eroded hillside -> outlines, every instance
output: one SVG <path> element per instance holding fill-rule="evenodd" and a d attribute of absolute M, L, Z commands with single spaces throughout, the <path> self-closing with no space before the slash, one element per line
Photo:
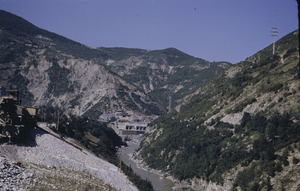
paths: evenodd
<path fill-rule="evenodd" d="M 1 51 L 0 64 L 1 75 L 0 78 L 0 85 L 3 89 L 16 89 L 20 91 L 22 96 L 23 104 L 36 106 L 49 105 L 62 108 L 64 110 L 76 115 L 85 115 L 97 119 L 104 112 L 108 113 L 123 109 L 128 112 L 135 113 L 142 115 L 158 115 L 163 111 L 159 104 L 137 87 L 104 67 L 102 64 L 106 58 L 106 54 L 99 50 L 89 48 L 63 37 L 38 28 L 21 18 L 1 10 L 0 35 L 0 47 Z"/>
<path fill-rule="evenodd" d="M 127 80 L 134 84 L 163 105 L 169 110 L 179 103 L 179 100 L 199 87 L 219 72 L 231 65 L 229 62 L 209 62 L 205 60 L 188 55 L 174 48 L 170 48 L 162 50 L 158 50 L 150 51 L 138 49 L 110 48 L 101 48 L 100 50 L 106 53 L 109 58 L 106 62 L 107 67 Z"/>
<path fill-rule="evenodd" d="M 62 108 L 73 114 L 89 116 L 96 119 L 103 113 L 113 113 L 121 108 L 128 113 L 135 113 L 141 115 L 160 115 L 173 108 L 187 94 L 198 88 L 205 82 L 231 64 L 227 62 L 210 62 L 190 56 L 173 48 L 150 51 L 137 49 L 119 48 L 90 48 L 61 36 L 39 28 L 19 17 L 1 10 L 0 33 L 0 70 L 2 74 L 0 78 L 0 85 L 3 91 L 7 89 L 16 89 L 21 92 L 23 104 L 36 106 L 49 105 Z"/>

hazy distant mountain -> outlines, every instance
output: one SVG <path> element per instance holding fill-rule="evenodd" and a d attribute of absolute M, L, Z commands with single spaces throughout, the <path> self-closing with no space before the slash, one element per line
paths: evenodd
<path fill-rule="evenodd" d="M 232 66 L 221 72 L 211 80 L 192 94 L 186 96 L 176 108 L 178 112 L 174 112 L 153 122 L 151 130 L 144 139 L 139 154 L 150 167 L 159 169 L 172 175 L 180 180 L 188 180 L 194 183 L 192 187 L 196 190 L 208 189 L 223 190 L 239 189 L 244 190 L 299 190 L 300 186 L 299 180 L 300 172 L 300 122 L 299 57 L 298 39 L 299 31 L 294 31 L 276 42 L 276 54 L 272 56 L 272 45 L 266 48 L 242 62 Z"/>
<path fill-rule="evenodd" d="M 231 64 L 227 62 L 209 62 L 205 60 L 188 55 L 174 48 L 170 48 L 162 50 L 158 50 L 150 51 L 139 49 L 115 48 L 99 48 L 109 56 L 109 58 L 106 62 L 107 67 L 125 79 L 131 82 L 143 90 L 166 107 L 167 108 L 177 105 L 179 100 L 199 87 L 205 82 L 210 79 L 221 70 L 230 66 Z"/>

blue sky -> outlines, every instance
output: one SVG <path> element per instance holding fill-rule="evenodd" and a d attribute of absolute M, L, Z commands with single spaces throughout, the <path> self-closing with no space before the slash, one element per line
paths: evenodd
<path fill-rule="evenodd" d="M 39 27 L 61 35 L 91 47 L 117 47 L 140 48 L 150 50 L 162 49 L 172 47 L 176 48 L 190 55 L 212 61 L 227 61 L 235 63 L 243 60 L 272 43 L 271 30 L 273 26 L 278 28 L 278 39 L 293 31 L 298 29 L 298 16 L 296 0 L 0 0 L 0 8 L 22 17 Z"/>

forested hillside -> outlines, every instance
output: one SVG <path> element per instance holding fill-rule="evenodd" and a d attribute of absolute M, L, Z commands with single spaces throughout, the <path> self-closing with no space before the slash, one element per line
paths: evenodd
<path fill-rule="evenodd" d="M 177 107 L 178 111 L 160 118 L 152 123 L 152 129 L 145 137 L 141 145 L 139 155 L 150 168 L 160 169 L 180 180 L 203 180 L 212 181 L 220 185 L 217 189 L 235 189 L 239 188 L 243 190 L 295 190 L 300 188 L 299 177 L 300 141 L 300 117 L 299 64 L 298 31 L 294 31 L 276 42 L 276 54 L 272 56 L 272 45 L 266 48 L 242 62 L 235 65 L 220 73 L 209 82 L 189 96 L 185 96 L 185 102 Z M 194 188 L 198 188 L 194 183 Z"/>

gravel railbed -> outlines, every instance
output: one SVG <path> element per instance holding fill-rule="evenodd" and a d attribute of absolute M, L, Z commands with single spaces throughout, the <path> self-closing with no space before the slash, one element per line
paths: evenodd
<path fill-rule="evenodd" d="M 101 180 L 106 184 L 110 185 L 117 190 L 128 191 L 133 191 L 138 190 L 127 178 L 125 175 L 119 172 L 117 167 L 85 150 L 82 151 L 49 134 L 44 133 L 38 130 L 34 130 L 32 133 L 35 138 L 35 143 L 26 144 L 22 145 L 6 144 L 0 144 L 0 156 L 8 156 L 12 159 L 19 161 L 23 163 L 32 163 L 51 167 L 60 168 L 64 168 L 72 170 L 85 172 L 90 174 L 95 177 Z"/>
<path fill-rule="evenodd" d="M 0 190 L 3 191 L 20 191 L 29 189 L 33 187 L 34 187 L 33 174 L 29 172 L 24 168 L 23 168 L 21 164 L 14 161 L 10 160 L 3 156 L 0 156 Z"/>

